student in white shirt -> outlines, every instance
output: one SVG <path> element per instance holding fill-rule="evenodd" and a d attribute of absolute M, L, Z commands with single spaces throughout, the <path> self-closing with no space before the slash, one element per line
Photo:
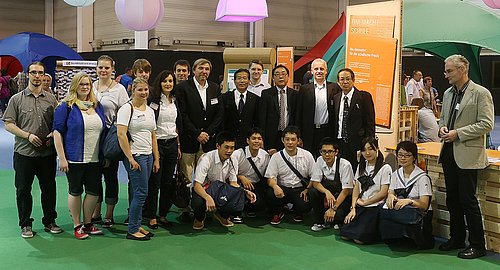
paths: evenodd
<path fill-rule="evenodd" d="M 352 195 L 351 210 L 345 219 L 345 225 L 341 228 L 340 235 L 343 240 L 352 240 L 359 244 L 367 244 L 375 242 L 379 240 L 378 220 L 379 210 L 379 205 L 382 204 L 387 196 L 392 170 L 390 165 L 384 163 L 384 158 L 378 147 L 378 140 L 372 137 L 367 137 L 362 142 L 363 147 L 362 152 L 362 156 L 355 175 L 355 184 Z"/>
<path fill-rule="evenodd" d="M 246 212 L 246 216 L 251 217 L 255 217 L 257 211 L 265 209 L 265 201 L 263 198 L 268 187 L 265 179 L 263 176 L 267 168 L 270 158 L 269 154 L 261 148 L 263 142 L 262 131 L 258 128 L 252 128 L 247 135 L 246 141 L 248 145 L 233 152 L 232 157 L 237 164 L 237 179 L 245 189 L 252 191 L 256 194 L 257 200 L 255 204 L 248 204 L 245 206 Z M 241 216 L 235 216 L 231 219 L 236 223 L 242 223 L 242 219 Z"/>
<path fill-rule="evenodd" d="M 432 186 L 429 176 L 420 168 L 416 165 L 418 158 L 418 149 L 416 143 L 409 141 L 402 141 L 397 145 L 396 152 L 398 162 L 401 167 L 391 175 L 391 180 L 387 197 L 384 211 L 400 221 L 411 221 L 417 212 L 423 215 L 422 221 L 416 224 L 403 224 L 387 217 L 381 214 L 379 228 L 383 240 L 396 239 L 407 237 L 412 238 L 419 249 L 430 249 L 434 247 L 434 239 L 432 235 L 432 213 L 430 203 L 432 195 Z M 420 217 L 420 214 L 415 216 Z"/>
<path fill-rule="evenodd" d="M 293 203 L 294 217 L 294 221 L 299 222 L 303 221 L 303 215 L 311 210 L 307 195 L 309 189 L 313 184 L 308 181 L 312 173 L 312 169 L 315 163 L 312 154 L 306 150 L 298 148 L 300 136 L 300 130 L 295 126 L 289 126 L 282 131 L 282 141 L 285 148 L 272 156 L 265 174 L 270 189 L 267 190 L 266 198 L 273 215 L 271 222 L 272 225 L 279 225 L 284 216 L 283 208 L 286 203 Z M 300 173 L 301 178 L 293 171 L 286 161 Z"/>
<path fill-rule="evenodd" d="M 240 187 L 237 181 L 236 173 L 237 169 L 237 163 L 231 157 L 235 147 L 235 139 L 234 135 L 224 131 L 217 134 L 216 141 L 216 149 L 203 154 L 200 158 L 195 170 L 194 176 L 192 197 L 191 204 L 194 214 L 193 229 L 200 230 L 204 228 L 204 221 L 206 216 L 206 212 L 212 212 L 217 211 L 213 216 L 225 227 L 230 227 L 235 226 L 233 222 L 229 220 L 230 216 L 235 214 L 220 211 L 216 206 L 214 199 L 208 194 L 206 190 L 211 183 L 215 181 L 229 182 L 230 186 Z M 252 204 L 255 202 L 256 198 L 254 193 L 246 189 L 245 194 Z"/>
<path fill-rule="evenodd" d="M 320 231 L 325 228 L 329 228 L 331 223 L 335 223 L 335 225 L 343 224 L 345 217 L 350 212 L 351 199 L 351 195 L 353 187 L 354 177 L 351 164 L 346 159 L 340 158 L 338 146 L 334 139 L 330 137 L 324 137 L 320 143 L 320 151 L 321 156 L 316 161 L 311 178 L 312 186 L 308 193 L 314 212 L 315 220 L 311 230 L 316 231 Z"/>

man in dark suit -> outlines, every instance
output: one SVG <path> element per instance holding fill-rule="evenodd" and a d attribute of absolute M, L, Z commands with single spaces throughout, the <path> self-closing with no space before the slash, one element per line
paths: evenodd
<path fill-rule="evenodd" d="M 303 148 L 312 153 L 314 157 L 319 157 L 320 142 L 324 137 L 329 136 L 332 130 L 333 115 L 333 99 L 334 95 L 341 91 L 336 83 L 325 82 L 328 73 L 327 64 L 323 59 L 319 58 L 313 61 L 311 67 L 311 71 L 314 77 L 314 81 L 308 84 L 302 85 L 298 95 L 297 110 L 296 114 L 297 118 L 295 123 L 301 130 L 303 144 Z"/>
<path fill-rule="evenodd" d="M 249 131 L 255 126 L 257 126 L 258 101 L 259 97 L 255 94 L 246 90 L 249 84 L 250 72 L 246 69 L 239 69 L 234 74 L 234 81 L 236 86 L 235 90 L 227 92 L 221 95 L 220 99 L 221 105 L 224 110 L 223 119 L 222 130 L 232 133 L 236 138 L 236 149 L 243 147 L 247 145 L 246 140 Z"/>
<path fill-rule="evenodd" d="M 334 96 L 334 116 L 335 114 L 333 134 L 338 140 L 340 152 L 340 156 L 348 160 L 356 172 L 358 162 L 357 159 L 357 151 L 364 147 L 360 144 L 365 137 L 375 137 L 375 112 L 374 105 L 371 94 L 365 91 L 360 91 L 354 86 L 355 78 L 354 72 L 348 68 L 344 68 L 339 71 L 337 77 L 339 85 L 342 91 Z"/>
<path fill-rule="evenodd" d="M 181 160 L 181 169 L 185 177 L 185 182 L 190 183 L 192 178 L 192 174 L 199 158 L 202 154 L 215 149 L 215 135 L 219 131 L 222 120 L 222 109 L 218 100 L 220 93 L 218 85 L 208 80 L 212 67 L 210 60 L 201 58 L 194 62 L 193 67 L 194 77 L 180 83 L 174 89 L 175 94 L 179 103 L 179 109 L 182 117 L 183 131 L 180 136 L 180 142 L 182 155 Z"/>
<path fill-rule="evenodd" d="M 294 123 L 297 99 L 298 93 L 293 89 L 286 87 L 289 79 L 289 69 L 282 65 L 277 65 L 272 72 L 275 86 L 272 87 L 263 91 L 261 97 L 259 111 L 259 125 L 264 133 L 264 147 L 268 152 L 271 155 L 284 148 L 283 143 L 281 140 L 282 131 L 289 125 L 293 125 Z"/>

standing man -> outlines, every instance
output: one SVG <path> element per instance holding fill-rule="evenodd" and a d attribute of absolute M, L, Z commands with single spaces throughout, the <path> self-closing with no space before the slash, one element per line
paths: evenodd
<path fill-rule="evenodd" d="M 173 68 L 176 81 L 176 84 L 178 84 L 183 81 L 188 80 L 191 71 L 191 67 L 190 64 L 187 60 L 181 59 L 179 60 L 177 60 L 174 64 L 174 68 Z"/>
<path fill-rule="evenodd" d="M 246 69 L 240 69 L 235 72 L 234 78 L 236 89 L 225 93 L 220 96 L 221 105 L 224 111 L 223 117 L 222 130 L 233 133 L 236 138 L 236 150 L 247 145 L 246 141 L 246 137 L 249 131 L 255 126 L 257 126 L 258 103 L 259 97 L 255 94 L 248 91 L 247 90 L 249 83 L 250 72 Z"/>
<path fill-rule="evenodd" d="M 413 98 L 417 98 L 421 96 L 420 95 L 419 90 L 424 88 L 424 85 L 422 79 L 423 76 L 421 71 L 419 70 L 414 70 L 412 79 L 409 80 L 405 87 L 406 95 L 406 103 L 409 107 Z"/>
<path fill-rule="evenodd" d="M 201 58 L 194 62 L 193 67 L 194 77 L 180 83 L 174 88 L 179 104 L 179 108 L 182 119 L 183 127 L 183 131 L 180 137 L 181 155 L 181 170 L 184 174 L 186 183 L 191 183 L 193 172 L 200 156 L 205 153 L 215 149 L 215 136 L 221 126 L 222 120 L 222 109 L 218 100 L 220 93 L 218 85 L 208 80 L 212 67 L 211 61 Z M 183 214 L 183 219 L 186 220 L 186 214 Z"/>
<path fill-rule="evenodd" d="M 286 87 L 289 79 L 289 72 L 288 68 L 282 65 L 277 65 L 272 72 L 275 86 L 265 90 L 262 93 L 259 111 L 259 126 L 263 129 L 264 135 L 264 147 L 269 153 L 271 155 L 285 147 L 281 139 L 283 130 L 289 125 L 293 125 L 294 123 L 297 100 L 298 93 L 293 89 Z"/>
<path fill-rule="evenodd" d="M 118 82 L 124 86 L 126 90 L 127 88 L 128 90 L 129 85 L 131 85 L 133 81 L 132 75 L 133 77 L 133 72 L 131 68 L 127 67 L 125 70 L 125 73 L 119 76 L 121 78 L 116 82 Z"/>
<path fill-rule="evenodd" d="M 255 94 L 260 97 L 262 91 L 271 87 L 271 86 L 267 81 L 263 81 L 261 77 L 263 73 L 264 69 L 264 66 L 261 60 L 252 60 L 249 65 L 249 69 L 251 74 L 250 83 L 248 88 L 248 92 L 249 91 Z"/>
<path fill-rule="evenodd" d="M 297 105 L 297 115 L 296 125 L 300 128 L 303 142 L 303 148 L 311 152 L 315 157 L 319 157 L 320 141 L 331 132 L 331 122 L 333 122 L 333 96 L 341 91 L 336 83 L 325 82 L 328 73 L 327 64 L 322 58 L 317 58 L 312 62 L 311 71 L 314 77 L 313 82 L 304 85 L 300 88 Z M 331 116 L 332 121 L 329 120 Z"/>
<path fill-rule="evenodd" d="M 365 91 L 360 91 L 354 86 L 355 78 L 354 72 L 348 68 L 344 68 L 339 71 L 337 76 L 338 82 L 342 91 L 334 96 L 334 116 L 335 114 L 333 134 L 338 140 L 338 144 L 340 152 L 340 157 L 347 159 L 351 164 L 354 172 L 358 166 L 357 151 L 363 149 L 362 140 L 367 137 L 375 137 L 375 112 L 374 105 L 371 94 Z"/>
<path fill-rule="evenodd" d="M 28 66 L 29 83 L 27 88 L 14 95 L 11 99 L 3 116 L 6 130 L 15 135 L 15 139 L 13 163 L 15 175 L 16 198 L 22 238 L 30 238 L 34 236 L 32 225 L 33 219 L 31 218 L 33 199 L 31 193 L 34 176 L 38 178 L 41 191 L 41 201 L 43 213 L 42 221 L 45 231 L 55 234 L 62 233 L 61 228 L 54 222 L 57 216 L 56 209 L 56 184 L 55 180 L 56 168 L 56 156 L 53 144 L 52 129 L 54 112 L 57 102 L 54 96 L 48 92 L 42 90 L 42 82 L 45 72 L 45 66 L 40 62 L 34 62 Z"/>
<path fill-rule="evenodd" d="M 443 96 L 443 105 L 439 125 L 439 135 L 444 142 L 441 151 L 439 159 L 444 171 L 446 190 L 446 204 L 450 214 L 450 239 L 438 247 L 441 251 L 447 251 L 465 247 L 466 226 L 464 215 L 466 220 L 469 233 L 469 246 L 458 253 L 458 258 L 471 259 L 485 256 L 486 252 L 481 212 L 478 202 L 475 196 L 477 183 L 477 170 L 488 166 L 488 161 L 485 149 L 486 141 L 486 133 L 492 130 L 494 125 L 494 107 L 491 94 L 487 89 L 475 83 L 468 78 L 469 62 L 463 55 L 452 55 L 445 59 L 445 77 L 452 86 L 446 90 Z"/>

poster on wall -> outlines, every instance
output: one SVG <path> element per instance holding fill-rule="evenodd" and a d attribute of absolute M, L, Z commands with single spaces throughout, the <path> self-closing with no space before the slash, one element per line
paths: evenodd
<path fill-rule="evenodd" d="M 62 60 L 56 62 L 55 79 L 56 84 L 54 93 L 55 92 L 56 96 L 59 101 L 66 97 L 73 77 L 76 73 L 80 72 L 84 72 L 88 74 L 93 82 L 98 79 L 97 73 L 96 71 L 97 61 L 73 60 Z M 114 78 L 114 73 L 111 77 Z"/>
<path fill-rule="evenodd" d="M 391 123 L 394 75 L 397 51 L 397 39 L 394 38 L 394 30 L 395 16 L 366 16 L 354 15 L 350 17 L 349 33 L 346 51 L 346 67 L 351 68 L 355 74 L 355 84 L 357 88 L 367 91 L 372 95 L 375 107 L 376 117 L 376 125 L 381 126 L 386 128 L 390 128 Z"/>

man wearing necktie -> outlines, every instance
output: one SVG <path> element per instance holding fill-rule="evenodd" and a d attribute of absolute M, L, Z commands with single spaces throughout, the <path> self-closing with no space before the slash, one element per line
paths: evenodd
<path fill-rule="evenodd" d="M 469 232 L 469 246 L 458 253 L 458 258 L 473 259 L 486 255 L 484 235 L 481 212 L 476 196 L 477 177 L 478 169 L 483 169 L 489 165 L 485 149 L 486 143 L 486 133 L 492 130 L 494 125 L 494 108 L 492 96 L 489 90 L 473 82 L 468 77 L 469 62 L 463 55 L 452 55 L 445 59 L 445 77 L 452 86 L 443 94 L 443 105 L 439 123 L 439 136 L 443 141 L 439 161 L 443 167 L 446 189 L 446 204 L 450 214 L 450 239 L 439 246 L 439 250 L 446 251 L 465 248 L 466 227 Z"/>
<path fill-rule="evenodd" d="M 246 140 L 248 133 L 253 127 L 257 126 L 258 103 L 259 97 L 255 94 L 246 90 L 248 89 L 250 74 L 247 69 L 238 69 L 234 75 L 234 80 L 236 87 L 233 91 L 229 91 L 221 95 L 220 100 L 224 111 L 223 118 L 222 129 L 235 135 L 236 139 L 236 149 L 243 147 L 247 145 Z"/>
<path fill-rule="evenodd" d="M 356 170 L 358 162 L 356 153 L 362 149 L 362 140 L 367 137 L 375 137 L 375 114 L 374 105 L 371 94 L 365 91 L 359 90 L 354 86 L 355 78 L 354 72 L 348 68 L 344 68 L 339 71 L 337 77 L 339 85 L 342 91 L 334 96 L 334 112 L 335 116 L 333 132 L 333 136 L 337 137 L 340 153 L 340 157 L 347 159 L 351 164 L 354 172 Z"/>
<path fill-rule="evenodd" d="M 304 85 L 300 88 L 297 105 L 296 124 L 301 130 L 303 144 L 303 148 L 311 152 L 315 158 L 319 156 L 320 142 L 324 137 L 331 136 L 333 120 L 333 97 L 340 91 L 339 84 L 327 82 L 326 79 L 328 73 L 327 64 L 323 59 L 319 58 L 312 62 L 311 68 L 314 78 L 313 82 Z"/>
<path fill-rule="evenodd" d="M 259 127 L 263 130 L 264 142 L 264 147 L 268 152 L 271 155 L 284 148 L 283 142 L 281 140 L 283 130 L 288 126 L 294 124 L 297 102 L 298 93 L 293 89 L 287 87 L 289 76 L 289 72 L 288 68 L 282 65 L 278 65 L 272 70 L 273 79 L 275 86 L 272 87 L 263 91 L 260 99 L 259 116 Z"/>

